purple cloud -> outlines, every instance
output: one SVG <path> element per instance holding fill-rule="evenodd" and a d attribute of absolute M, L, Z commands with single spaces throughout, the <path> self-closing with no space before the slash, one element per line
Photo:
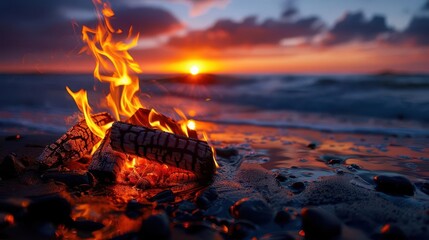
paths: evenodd
<path fill-rule="evenodd" d="M 366 42 L 376 40 L 379 35 L 386 33 L 390 33 L 394 32 L 393 28 L 387 26 L 385 16 L 375 15 L 370 19 L 366 19 L 362 12 L 356 12 L 354 13 L 347 13 L 339 20 L 335 24 L 329 31 L 326 36 L 321 42 L 325 45 L 332 45 L 341 44 L 357 40 Z"/>
<path fill-rule="evenodd" d="M 168 43 L 170 46 L 191 48 L 196 47 L 204 47 L 218 49 L 222 48 L 243 47 L 249 47 L 265 45 L 279 45 L 280 41 L 287 38 L 301 37 L 305 37 L 309 38 L 319 33 L 322 29 L 323 25 L 319 18 L 315 17 L 311 17 L 301 18 L 294 20 L 287 18 L 274 19 L 270 18 L 258 23 L 257 16 L 250 16 L 238 22 L 228 19 L 221 19 L 216 22 L 206 30 L 192 31 L 183 37 L 172 37 Z"/>

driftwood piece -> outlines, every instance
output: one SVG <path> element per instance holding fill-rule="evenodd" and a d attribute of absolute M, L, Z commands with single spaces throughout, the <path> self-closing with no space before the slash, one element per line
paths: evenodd
<path fill-rule="evenodd" d="M 212 149 L 207 142 L 157 130 L 145 127 L 133 125 L 121 122 L 115 122 L 111 129 L 111 145 L 114 150 L 139 156 L 144 157 L 149 160 L 158 162 L 179 168 L 191 171 L 196 174 L 199 180 L 206 182 L 211 180 L 216 170 L 216 166 L 214 161 Z"/>
<path fill-rule="evenodd" d="M 85 155 L 90 153 L 95 144 L 96 144 L 101 140 L 99 137 L 92 133 L 84 119 L 72 127 L 62 136 L 54 143 L 47 146 L 37 160 L 44 166 L 50 167 L 57 163 L 61 163 L 73 161 L 77 160 L 81 158 Z M 97 125 L 101 126 L 113 121 L 112 117 L 107 113 L 100 113 L 92 116 L 93 120 Z"/>
<path fill-rule="evenodd" d="M 110 145 L 110 132 L 108 132 L 99 147 L 93 155 L 88 170 L 97 177 L 98 180 L 105 182 L 116 182 L 118 176 L 124 164 L 127 159 L 127 155 L 125 153 L 114 151 Z"/>
<path fill-rule="evenodd" d="M 152 112 L 151 119 L 153 122 L 159 121 L 159 123 L 162 127 L 171 129 L 175 134 L 183 136 L 187 136 L 183 129 L 181 128 L 179 123 L 171 118 L 168 117 L 162 114 L 160 114 L 156 112 Z M 154 128 L 150 125 L 149 120 L 149 119 L 151 111 L 152 110 L 141 108 L 135 112 L 126 122 L 132 124 L 149 128 Z M 197 131 L 187 128 L 187 132 L 189 137 L 191 138 L 198 139 Z"/>

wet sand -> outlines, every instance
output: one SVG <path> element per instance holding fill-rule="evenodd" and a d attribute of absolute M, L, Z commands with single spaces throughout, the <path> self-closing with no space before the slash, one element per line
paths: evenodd
<path fill-rule="evenodd" d="M 17 139 L 0 137 L 0 159 L 4 159 L 12 152 L 16 154 L 16 158 L 28 165 L 26 170 L 17 177 L 0 181 L 0 213 L 13 214 L 16 222 L 0 229 L 0 237 L 15 239 L 35 238 L 42 239 L 52 235 L 74 238 L 110 238 L 119 236 L 123 239 L 131 239 L 145 233 L 145 226 L 152 224 L 150 219 L 163 219 L 172 239 L 218 239 L 227 238 L 232 239 L 257 237 L 263 239 L 303 239 L 305 234 L 308 238 L 318 239 L 321 235 L 325 239 L 393 239 L 392 236 L 402 236 L 406 239 L 429 239 L 429 166 L 428 138 L 422 137 L 351 134 L 335 133 L 296 129 L 260 127 L 245 125 L 231 125 L 197 122 L 198 128 L 206 130 L 213 145 L 219 149 L 229 148 L 235 151 L 219 151 L 218 160 L 221 166 L 214 181 L 208 188 L 171 193 L 162 189 L 142 190 L 127 185 L 71 187 L 61 183 L 39 180 L 40 173 L 33 162 L 46 145 L 60 137 L 48 134 L 24 135 Z M 29 220 L 27 215 L 20 216 L 5 209 L 6 202 L 13 201 L 25 210 L 26 206 L 23 201 L 37 202 L 43 196 L 56 196 L 57 194 L 71 203 L 71 217 L 73 224 L 48 220 Z M 87 226 L 101 223 L 102 227 L 96 230 Z M 85 167 L 85 163 L 70 166 L 77 169 Z M 75 223 L 82 220 L 88 220 L 83 227 Z M 147 200 L 154 196 L 158 196 L 153 202 Z M 404 179 L 388 178 L 401 175 Z"/>

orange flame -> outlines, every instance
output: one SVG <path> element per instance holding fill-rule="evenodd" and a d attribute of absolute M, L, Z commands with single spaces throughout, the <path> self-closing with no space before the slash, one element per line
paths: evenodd
<path fill-rule="evenodd" d="M 109 83 L 110 91 L 105 100 L 107 105 L 112 112 L 116 120 L 125 120 L 129 118 L 139 109 L 144 108 L 137 95 L 139 88 L 139 81 L 138 74 L 142 72 L 140 67 L 128 51 L 137 45 L 139 34 L 133 35 L 131 26 L 125 40 L 120 40 L 124 38 L 123 30 L 112 27 L 111 19 L 115 16 L 115 12 L 111 9 L 110 4 L 101 0 L 93 0 L 96 9 L 98 20 L 98 25 L 95 29 L 83 25 L 82 32 L 82 39 L 87 45 L 81 51 L 86 51 L 94 57 L 96 63 L 93 74 L 95 78 L 104 83 Z M 67 92 L 72 96 L 81 112 L 83 113 L 88 126 L 93 133 L 102 139 L 104 138 L 107 130 L 111 127 L 112 123 L 102 126 L 98 126 L 91 117 L 92 110 L 88 102 L 87 93 L 84 89 L 77 92 L 73 92 L 67 87 Z M 172 127 L 156 119 L 159 114 L 153 109 L 149 112 L 148 121 L 151 127 L 167 132 L 174 133 Z M 182 111 L 175 109 L 177 113 L 182 119 L 178 122 L 183 133 L 189 136 L 189 130 L 195 130 L 195 121 L 187 119 L 185 115 Z M 100 143 L 93 147 L 93 153 L 97 149 Z"/>

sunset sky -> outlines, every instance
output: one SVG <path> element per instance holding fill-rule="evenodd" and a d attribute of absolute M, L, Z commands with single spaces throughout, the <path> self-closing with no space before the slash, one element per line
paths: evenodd
<path fill-rule="evenodd" d="M 144 73 L 165 73 L 186 72 L 193 63 L 199 65 L 201 72 L 224 73 L 304 73 L 308 74 L 327 73 L 372 73 L 387 70 L 410 72 L 429 72 L 429 0 L 299 0 L 295 1 L 275 0 L 111 0 L 112 7 L 116 14 L 113 25 L 126 31 L 132 25 L 134 31 L 140 33 L 139 45 L 130 52 L 140 65 Z M 81 32 L 83 24 L 94 28 L 97 23 L 94 6 L 90 0 L 15 0 L 0 2 L 0 72 L 91 72 L 94 67 L 94 61 L 91 56 L 79 52 L 82 47 Z"/>

